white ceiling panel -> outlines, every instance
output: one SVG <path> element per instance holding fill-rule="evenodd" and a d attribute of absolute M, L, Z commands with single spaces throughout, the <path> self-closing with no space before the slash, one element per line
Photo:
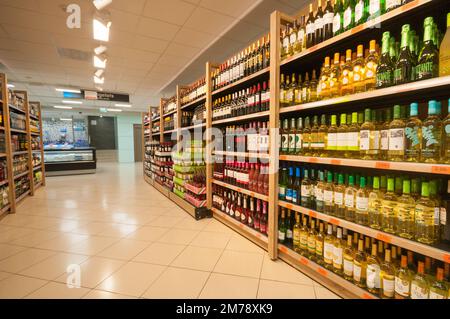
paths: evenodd
<path fill-rule="evenodd" d="M 146 0 L 131 0 L 133 1 L 127 0 L 114 0 L 110 6 L 112 8 L 120 10 L 138 15 L 142 14 L 144 8 L 146 3 Z"/>
<path fill-rule="evenodd" d="M 193 12 L 195 10 L 196 6 L 180 0 L 147 0 L 145 8 L 143 12 L 144 16 L 168 22 L 173 24 L 180 25 L 184 25 L 184 24 Z"/>
<path fill-rule="evenodd" d="M 1 29 L 5 30 L 5 32 L 8 36 L 8 37 L 22 41 L 32 42 L 33 43 L 48 44 L 52 44 L 52 35 L 47 32 L 37 30 L 28 28 L 23 28 L 19 26 L 10 24 L 3 24 Z M 1 37 L 1 32 L 0 35 Z"/>
<path fill-rule="evenodd" d="M 39 8 L 38 4 L 36 0 L 0 0 L 0 5 L 3 9 L 4 6 L 8 6 L 18 8 L 29 10 L 33 10 L 37 11 Z"/>
<path fill-rule="evenodd" d="M 218 35 L 234 22 L 234 20 L 232 17 L 209 10 L 204 8 L 198 7 L 191 16 L 186 23 L 185 26 L 197 31 L 206 32 L 214 35 Z"/>
<path fill-rule="evenodd" d="M 247 8 L 258 2 L 254 0 L 228 0 L 224 1 L 210 0 L 201 0 L 200 6 L 208 9 L 213 11 L 228 15 L 236 18 L 241 16 L 244 12 L 243 13 L 243 8 Z"/>
<path fill-rule="evenodd" d="M 139 19 L 139 15 L 137 15 L 114 9 L 110 9 L 112 25 L 111 29 L 113 25 L 114 27 L 115 28 L 110 31 L 114 30 L 133 33 L 136 30 Z"/>
<path fill-rule="evenodd" d="M 183 67 L 189 63 L 191 59 L 186 57 L 179 57 L 168 53 L 163 55 L 162 55 L 157 64 L 164 65 L 180 68 Z"/>
<path fill-rule="evenodd" d="M 192 58 L 201 51 L 201 49 L 188 46 L 172 42 L 169 46 L 168 48 L 168 52 L 170 52 L 173 56 L 178 57 Z"/>
<path fill-rule="evenodd" d="M 170 42 L 164 40 L 137 35 L 134 38 L 132 48 L 137 49 L 158 53 L 163 53 L 166 49 L 168 45 Z"/>
<path fill-rule="evenodd" d="M 236 26 L 232 28 L 227 33 L 225 37 L 235 41 L 240 42 L 245 46 L 251 43 L 255 39 L 261 38 L 266 33 L 266 29 L 250 23 L 242 21 Z"/>
<path fill-rule="evenodd" d="M 204 48 L 214 40 L 216 36 L 203 32 L 201 32 L 184 27 L 178 33 L 174 39 L 174 42 L 191 46 L 191 47 Z"/>
<path fill-rule="evenodd" d="M 137 34 L 145 36 L 152 37 L 164 40 L 172 40 L 180 28 L 179 26 L 161 21 L 154 19 L 149 18 L 141 17 L 140 21 L 139 21 L 137 29 Z"/>
<path fill-rule="evenodd" d="M 116 30 L 112 29 L 110 33 L 110 43 L 109 41 L 108 47 L 109 51 L 114 47 L 116 46 L 131 47 L 133 43 L 134 38 L 134 34 L 131 34 L 127 32 L 123 32 Z M 93 45 L 94 49 L 95 45 Z"/>

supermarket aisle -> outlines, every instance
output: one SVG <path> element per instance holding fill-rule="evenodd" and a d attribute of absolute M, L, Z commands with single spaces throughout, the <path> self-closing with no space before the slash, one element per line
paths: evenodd
<path fill-rule="evenodd" d="M 49 178 L 47 187 L 38 191 L 34 198 L 29 198 L 20 206 L 17 214 L 8 216 L 0 221 L 0 298 L 237 298 L 336 298 L 336 296 L 283 262 L 272 262 L 260 248 L 215 220 L 196 221 L 150 186 L 145 183 L 142 177 L 142 164 L 123 165 L 112 163 L 101 164 L 96 175 Z M 66 284 L 68 275 L 66 271 L 69 265 L 80 265 L 81 275 L 81 289 L 69 289 Z"/>

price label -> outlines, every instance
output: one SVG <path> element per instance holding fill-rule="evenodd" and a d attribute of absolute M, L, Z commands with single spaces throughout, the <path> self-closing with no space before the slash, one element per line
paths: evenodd
<path fill-rule="evenodd" d="M 444 254 L 443 257 L 443 261 L 446 263 L 450 263 L 450 254 Z"/>
<path fill-rule="evenodd" d="M 387 243 L 391 243 L 392 239 L 393 238 L 389 235 L 381 233 L 378 233 L 376 239 L 377 237 L 377 240 L 383 241 Z"/>
<path fill-rule="evenodd" d="M 363 299 L 374 299 L 374 297 L 367 293 L 364 293 L 362 296 Z"/>
<path fill-rule="evenodd" d="M 283 155 L 280 155 L 280 160 L 287 160 L 287 156 Z"/>
<path fill-rule="evenodd" d="M 309 158 L 308 162 L 313 163 L 318 163 L 318 159 L 313 157 L 314 158 Z"/>
<path fill-rule="evenodd" d="M 284 253 L 287 253 L 287 248 L 284 246 L 280 246 L 279 250 Z"/>
<path fill-rule="evenodd" d="M 435 174 L 443 174 L 450 175 L 450 166 L 432 166 L 431 171 Z"/>
<path fill-rule="evenodd" d="M 254 192 L 250 192 L 249 195 L 252 197 L 256 197 Z"/>
<path fill-rule="evenodd" d="M 334 165 L 341 165 L 342 163 L 342 161 L 340 160 L 333 159 L 335 160 L 331 160 L 331 164 Z"/>
<path fill-rule="evenodd" d="M 317 213 L 313 211 L 309 211 L 309 216 L 313 218 L 317 218 Z"/>
<path fill-rule="evenodd" d="M 286 208 L 292 210 L 293 209 L 293 205 L 291 204 L 286 204 Z"/>
<path fill-rule="evenodd" d="M 361 32 L 364 28 L 364 24 L 360 25 L 352 29 L 351 30 L 351 35 Z"/>
<path fill-rule="evenodd" d="M 376 167 L 378 169 L 389 169 L 391 168 L 391 164 L 387 162 L 376 162 L 375 168 Z"/>
<path fill-rule="evenodd" d="M 330 218 L 329 221 L 329 223 L 339 226 L 340 225 L 340 221 L 336 219 L 332 218 Z"/>
<path fill-rule="evenodd" d="M 241 223 L 239 223 L 239 227 L 243 229 L 244 227 L 245 226 Z"/>
<path fill-rule="evenodd" d="M 318 267 L 317 270 L 318 273 L 325 277 L 329 276 L 328 275 L 328 272 L 322 268 L 320 267 Z"/>
<path fill-rule="evenodd" d="M 304 265 L 308 265 L 309 264 L 309 260 L 303 257 L 300 258 L 300 263 Z"/>

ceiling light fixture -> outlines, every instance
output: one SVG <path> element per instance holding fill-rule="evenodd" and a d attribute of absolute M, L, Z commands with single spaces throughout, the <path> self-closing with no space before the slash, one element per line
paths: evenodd
<path fill-rule="evenodd" d="M 103 76 L 104 72 L 104 70 L 100 69 L 96 71 L 95 74 L 96 77 L 101 78 Z"/>
<path fill-rule="evenodd" d="M 119 107 L 130 108 L 133 106 L 129 104 L 115 104 L 115 107 Z"/>
<path fill-rule="evenodd" d="M 100 45 L 100 46 L 94 49 L 94 53 L 97 55 L 100 55 L 106 52 L 107 48 L 106 46 Z"/>
<path fill-rule="evenodd" d="M 94 56 L 93 59 L 93 64 L 95 68 L 101 69 L 105 69 L 106 67 L 107 60 L 108 60 L 106 55 L 103 54 L 99 56 Z"/>
<path fill-rule="evenodd" d="M 74 89 L 69 89 L 59 88 L 55 88 L 56 91 L 61 92 L 75 93 L 79 93 L 80 95 L 81 91 L 80 90 Z"/>
<path fill-rule="evenodd" d="M 70 106 L 54 106 L 54 108 L 59 109 L 65 109 L 70 110 L 74 108 Z"/>
<path fill-rule="evenodd" d="M 109 14 L 106 13 L 101 15 L 98 14 L 94 17 L 93 22 L 93 33 L 94 39 L 100 41 L 104 42 L 108 42 L 109 40 L 109 33 L 112 22 L 109 18 Z"/>
<path fill-rule="evenodd" d="M 79 105 L 84 103 L 81 101 L 64 100 L 63 100 L 62 103 L 67 104 L 75 104 Z"/>
<path fill-rule="evenodd" d="M 107 111 L 112 112 L 122 112 L 122 110 L 118 109 L 112 109 L 108 108 Z"/>
<path fill-rule="evenodd" d="M 68 118 L 60 118 L 61 121 L 72 121 L 72 119 Z"/>
<path fill-rule="evenodd" d="M 94 75 L 94 83 L 97 84 L 104 84 L 104 79 L 105 81 L 104 77 L 102 77 L 100 78 Z"/>
<path fill-rule="evenodd" d="M 96 8 L 97 10 L 101 10 L 103 9 L 112 3 L 112 0 L 93 0 L 93 4 Z"/>
<path fill-rule="evenodd" d="M 15 85 L 11 84 L 7 84 L 7 87 L 10 88 L 15 88 Z"/>

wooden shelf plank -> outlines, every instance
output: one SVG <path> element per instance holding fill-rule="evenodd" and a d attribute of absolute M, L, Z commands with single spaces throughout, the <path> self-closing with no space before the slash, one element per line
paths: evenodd
<path fill-rule="evenodd" d="M 197 99 L 182 106 L 181 105 L 181 110 L 183 110 L 190 107 L 195 105 L 200 104 L 203 102 L 206 102 L 206 98 L 207 97 L 203 96 L 199 98 L 197 98 Z"/>
<path fill-rule="evenodd" d="M 266 111 L 262 112 L 254 113 L 242 116 L 235 117 L 221 120 L 214 121 L 213 120 L 212 125 L 216 125 L 234 122 L 244 121 L 257 118 L 269 117 L 270 112 L 269 111 Z"/>
<path fill-rule="evenodd" d="M 154 122 L 159 121 L 160 120 L 160 116 L 159 116 L 155 118 L 151 121 Z"/>
<path fill-rule="evenodd" d="M 302 111 L 303 110 L 313 109 L 332 106 L 364 101 L 384 99 L 397 95 L 414 93 L 417 94 L 422 91 L 433 89 L 441 89 L 450 88 L 450 76 L 447 76 L 418 81 L 406 84 L 393 86 L 391 87 L 345 96 L 313 102 L 292 106 L 280 108 L 280 114 Z"/>
<path fill-rule="evenodd" d="M 1 209 L 0 210 L 0 215 L 2 215 L 6 213 L 10 210 L 11 206 L 9 203 L 8 205 L 4 207 Z"/>
<path fill-rule="evenodd" d="M 343 166 L 363 168 L 367 168 L 384 170 L 403 171 L 422 173 L 446 175 L 450 175 L 450 165 L 444 164 L 430 164 L 422 163 L 400 162 L 377 161 L 373 160 L 348 159 L 340 158 L 332 158 L 312 157 L 293 155 L 280 155 L 279 157 L 281 161 L 299 162 L 303 163 L 320 164 L 339 166 Z"/>
<path fill-rule="evenodd" d="M 8 157 L 7 156 L 7 154 L 5 153 L 0 153 L 0 158 Z"/>
<path fill-rule="evenodd" d="M 177 132 L 177 129 L 174 129 L 166 131 L 162 132 L 165 134 L 170 134 L 174 132 Z"/>
<path fill-rule="evenodd" d="M 240 152 L 236 152 L 220 151 L 216 151 L 215 150 L 214 155 L 232 156 L 236 157 L 255 158 L 267 159 L 269 158 L 269 154 L 267 153 L 258 153 Z"/>
<path fill-rule="evenodd" d="M 22 177 L 27 175 L 28 173 L 29 175 L 29 171 L 25 171 L 27 172 L 24 172 L 14 176 L 14 180 L 15 180 Z"/>
<path fill-rule="evenodd" d="M 0 182 L 0 186 L 1 186 L 5 185 L 9 183 L 9 180 L 7 179 L 5 180 L 4 180 Z"/>
<path fill-rule="evenodd" d="M 34 167 L 33 166 L 33 171 L 36 171 L 42 168 L 42 167 L 41 163 L 40 165 L 38 165 Z"/>
<path fill-rule="evenodd" d="M 31 132 L 30 131 L 31 135 L 36 136 L 40 136 L 40 132 Z"/>
<path fill-rule="evenodd" d="M 240 193 L 245 194 L 250 196 L 264 201 L 268 201 L 268 196 L 250 191 L 242 188 L 231 185 L 227 183 L 222 182 L 217 180 L 213 180 L 212 182 L 217 185 L 233 190 Z"/>
<path fill-rule="evenodd" d="M 283 201 L 279 201 L 279 206 L 295 211 L 326 222 L 348 229 L 385 242 L 391 244 L 404 248 L 435 259 L 448 262 L 450 259 L 450 250 L 444 250 L 436 247 L 430 246 L 414 241 L 403 238 L 361 225 L 339 218 L 322 213 L 296 205 L 288 203 Z"/>
<path fill-rule="evenodd" d="M 30 118 L 31 118 L 38 121 L 39 119 L 39 117 L 37 116 L 35 116 L 31 114 L 29 114 Z"/>
<path fill-rule="evenodd" d="M 16 203 L 18 203 L 25 199 L 30 193 L 30 190 L 27 191 L 19 197 L 17 198 L 16 199 Z"/>
<path fill-rule="evenodd" d="M 4 126 L 0 126 L 0 131 L 4 131 L 5 129 L 5 127 Z"/>
<path fill-rule="evenodd" d="M 13 152 L 13 156 L 23 155 L 28 154 L 28 151 L 20 151 L 16 152 Z"/>
<path fill-rule="evenodd" d="M 249 76 L 245 77 L 240 80 L 234 82 L 226 86 L 216 90 L 212 92 L 212 96 L 216 95 L 220 93 L 228 90 L 234 87 L 244 83 L 258 77 L 267 73 L 268 74 L 270 69 L 269 67 L 252 74 Z"/>
<path fill-rule="evenodd" d="M 169 192 L 169 199 L 170 199 L 174 202 L 180 207 L 188 213 L 193 217 L 195 218 L 195 210 L 196 208 L 191 204 L 174 193 L 173 192 Z"/>
<path fill-rule="evenodd" d="M 163 118 L 171 115 L 177 113 L 177 112 L 176 108 L 175 110 L 169 112 L 163 115 Z"/>
<path fill-rule="evenodd" d="M 11 128 L 10 131 L 16 133 L 27 134 L 27 131 L 23 130 L 15 129 Z"/>
<path fill-rule="evenodd" d="M 26 114 L 26 110 L 22 110 L 18 108 L 11 104 L 8 105 L 10 109 L 18 112 L 24 114 Z"/>
<path fill-rule="evenodd" d="M 215 208 L 212 208 L 213 216 L 218 220 L 238 233 L 252 241 L 256 244 L 262 248 L 267 251 L 268 241 L 267 237 L 259 232 L 247 226 L 226 214 Z"/>
<path fill-rule="evenodd" d="M 196 124 L 191 126 L 185 127 L 183 127 L 179 130 L 184 131 L 189 130 L 197 128 L 202 128 L 206 127 L 206 123 L 201 123 L 203 124 Z"/>

